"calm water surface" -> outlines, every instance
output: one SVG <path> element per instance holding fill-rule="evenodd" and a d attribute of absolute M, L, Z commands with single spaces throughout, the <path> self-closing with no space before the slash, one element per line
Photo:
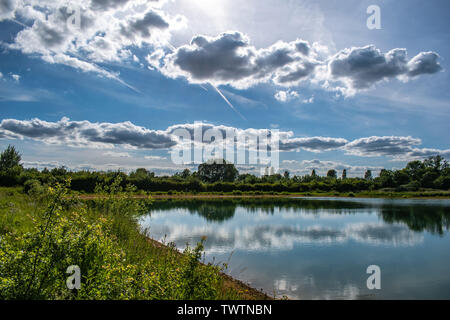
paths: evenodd
<path fill-rule="evenodd" d="M 195 244 L 204 236 L 208 237 L 205 243 L 206 261 L 229 262 L 229 274 L 269 293 L 296 299 L 450 299 L 450 200 L 409 200 L 330 198 L 303 198 L 299 199 L 286 199 L 179 201 L 156 201 L 152 206 L 150 213 L 142 218 L 141 225 L 150 228 L 150 234 L 154 239 L 175 242 L 178 248 L 183 249 L 187 243 Z M 367 267 L 373 264 L 381 267 L 381 290 L 367 290 Z"/>

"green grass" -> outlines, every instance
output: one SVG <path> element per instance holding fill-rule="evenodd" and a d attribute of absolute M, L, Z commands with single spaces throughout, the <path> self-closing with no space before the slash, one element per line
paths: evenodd
<path fill-rule="evenodd" d="M 33 187 L 30 196 L 15 188 L 0 188 L 0 299 L 200 299 L 226 299 L 261 298 L 256 295 L 248 295 L 245 288 L 230 284 L 222 275 L 223 266 L 200 264 L 203 251 L 203 242 L 193 247 L 187 247 L 182 255 L 173 244 L 161 245 L 147 238 L 144 231 L 140 230 L 137 219 L 141 213 L 145 211 L 147 201 L 131 199 L 130 195 L 134 190 L 122 190 L 116 183 L 110 187 L 97 189 L 96 193 L 105 196 L 100 199 L 88 201 L 81 201 L 68 195 L 66 187 L 60 184 L 53 188 Z M 81 290 L 68 290 L 66 284 L 67 277 L 66 270 L 71 265 L 78 265 L 81 270 Z"/>
<path fill-rule="evenodd" d="M 22 187 L 12 188 L 0 187 L 0 236 L 6 233 L 17 232 L 23 232 L 30 231 L 33 225 L 31 217 L 36 211 L 36 202 L 28 196 L 22 193 Z"/>

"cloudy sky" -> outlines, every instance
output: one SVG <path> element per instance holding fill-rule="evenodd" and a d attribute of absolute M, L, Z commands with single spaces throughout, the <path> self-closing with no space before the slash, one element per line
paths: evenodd
<path fill-rule="evenodd" d="M 400 168 L 408 161 L 438 154 L 450 158 L 449 132 L 450 112 L 449 70 L 450 44 L 450 4 L 445 0 L 340 0 L 152 0 L 0 0 L 0 149 L 12 143 L 21 150 L 25 166 L 50 168 L 64 165 L 72 169 L 134 169 L 142 166 L 161 174 L 181 170 L 170 159 L 170 152 L 181 143 L 174 133 L 176 129 L 185 128 L 191 131 L 197 126 L 235 131 L 239 134 L 253 134 L 267 130 L 280 130 L 280 167 L 296 174 L 307 174 L 314 168 L 321 174 L 332 168 L 349 170 L 349 175 L 362 175 L 365 169 Z M 376 4 L 380 9 L 381 29 L 369 29 L 367 8 Z M 240 170 L 259 172 L 259 168 L 249 166 Z"/>

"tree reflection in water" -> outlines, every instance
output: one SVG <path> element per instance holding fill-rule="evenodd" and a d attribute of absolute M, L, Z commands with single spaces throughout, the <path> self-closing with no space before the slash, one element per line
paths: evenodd
<path fill-rule="evenodd" d="M 186 209 L 192 214 L 196 214 L 204 218 L 209 222 L 223 222 L 234 217 L 235 212 L 238 207 L 244 208 L 251 213 L 264 213 L 272 215 L 281 209 L 305 212 L 316 214 L 325 210 L 328 214 L 338 214 L 342 215 L 357 214 L 360 210 L 376 209 L 384 222 L 391 224 L 396 223 L 403 223 L 408 226 L 410 230 L 419 232 L 424 231 L 441 235 L 450 229 L 450 203 L 446 201 L 438 201 L 434 203 L 424 201 L 402 200 L 365 199 L 361 200 L 317 199 L 297 199 L 293 198 L 271 199 L 214 199 L 200 200 L 192 199 L 155 201 L 149 208 L 150 212 L 166 211 L 172 209 Z"/>

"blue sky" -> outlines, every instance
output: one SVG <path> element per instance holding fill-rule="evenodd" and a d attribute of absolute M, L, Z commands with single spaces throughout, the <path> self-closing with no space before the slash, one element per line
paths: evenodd
<path fill-rule="evenodd" d="M 449 144 L 450 100 L 448 68 L 450 5 L 447 1 L 396 1 L 392 0 L 346 1 L 275 1 L 195 0 L 152 1 L 132 0 L 90 0 L 68 1 L 0 0 L 0 149 L 12 143 L 21 150 L 25 166 L 51 167 L 64 165 L 73 169 L 132 169 L 145 167 L 160 174 L 181 170 L 170 159 L 171 144 L 148 144 L 141 140 L 171 139 L 170 127 L 204 122 L 210 125 L 241 129 L 277 129 L 286 134 L 286 141 L 294 147 L 280 151 L 281 168 L 299 174 L 305 174 L 315 167 L 321 174 L 332 168 L 348 168 L 352 175 L 362 175 L 365 169 L 401 168 L 407 161 L 437 154 L 450 158 Z M 381 29 L 370 30 L 366 25 L 367 9 L 372 4 L 380 7 Z M 73 16 L 75 25 L 69 28 L 66 21 Z M 231 108 L 218 92 L 216 88 L 230 101 Z M 250 166 L 248 171 L 259 171 Z"/>

